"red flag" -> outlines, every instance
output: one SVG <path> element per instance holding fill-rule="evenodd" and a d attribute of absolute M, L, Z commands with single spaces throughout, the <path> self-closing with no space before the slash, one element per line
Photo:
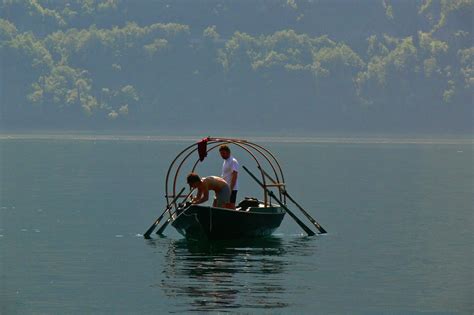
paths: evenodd
<path fill-rule="evenodd" d="M 202 162 L 207 155 L 207 143 L 209 139 L 208 136 L 207 138 L 203 138 L 202 140 L 198 142 L 198 148 L 199 160 Z"/>

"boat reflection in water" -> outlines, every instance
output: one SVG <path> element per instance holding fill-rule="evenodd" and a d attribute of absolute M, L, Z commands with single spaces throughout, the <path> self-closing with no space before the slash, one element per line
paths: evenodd
<path fill-rule="evenodd" d="M 248 310 L 258 308 L 273 309 L 284 308 L 289 305 L 285 301 L 288 269 L 291 262 L 288 258 L 288 249 L 295 246 L 289 242 L 284 243 L 280 237 L 269 237 L 261 239 L 230 241 L 196 242 L 185 240 L 170 240 L 164 263 L 164 277 L 160 284 L 167 296 L 177 300 L 175 305 L 179 303 L 179 311 L 229 311 L 233 309 Z"/>

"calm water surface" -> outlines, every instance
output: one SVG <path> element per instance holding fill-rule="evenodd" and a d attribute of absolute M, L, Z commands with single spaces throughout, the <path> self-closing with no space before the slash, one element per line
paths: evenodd
<path fill-rule="evenodd" d="M 289 192 L 329 233 L 323 236 L 306 237 L 288 215 L 272 238 L 250 242 L 191 243 L 184 240 L 169 226 L 164 237 L 145 241 L 141 235 L 161 213 L 164 206 L 164 180 L 168 164 L 190 141 L 161 141 L 142 139 L 77 139 L 71 138 L 19 139 L 3 137 L 0 142 L 0 314 L 138 313 L 142 314 L 198 312 L 285 314 L 404 314 L 408 313 L 469 314 L 473 313 L 473 143 L 377 143 L 259 142 L 277 155 L 284 169 Z M 199 171 L 203 174 L 219 174 L 221 162 L 217 154 L 211 154 Z M 242 173 L 240 196 L 260 196 L 251 180 Z M 236 149 L 237 157 L 243 165 L 256 170 L 255 164 Z"/>

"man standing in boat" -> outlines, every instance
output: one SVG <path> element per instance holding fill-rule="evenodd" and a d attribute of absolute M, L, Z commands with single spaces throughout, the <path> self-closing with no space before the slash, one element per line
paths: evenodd
<path fill-rule="evenodd" d="M 191 188 L 195 188 L 198 190 L 196 197 L 193 198 L 191 202 L 193 204 L 200 204 L 206 202 L 209 198 L 209 190 L 213 190 L 215 192 L 215 196 L 213 204 L 213 207 L 227 208 L 231 208 L 229 202 L 231 193 L 229 186 L 226 181 L 222 178 L 217 176 L 210 176 L 201 178 L 198 174 L 194 173 L 190 173 L 187 177 L 187 182 Z"/>
<path fill-rule="evenodd" d="M 231 206 L 234 210 L 237 196 L 238 188 L 238 178 L 239 164 L 237 160 L 231 155 L 231 149 L 226 145 L 224 144 L 220 146 L 219 151 L 221 156 L 224 160 L 222 168 L 222 177 L 228 184 L 230 188 L 231 193 L 230 200 L 230 208 Z"/>

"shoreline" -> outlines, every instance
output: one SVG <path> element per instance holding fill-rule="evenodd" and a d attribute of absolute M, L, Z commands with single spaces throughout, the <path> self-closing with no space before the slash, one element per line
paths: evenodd
<path fill-rule="evenodd" d="M 456 136 L 414 135 L 368 135 L 340 136 L 336 135 L 332 136 L 328 135 L 300 136 L 248 136 L 224 136 L 219 138 L 226 138 L 243 139 L 258 142 L 285 143 L 334 144 L 455 144 L 464 144 L 462 145 L 474 144 L 474 137 L 469 135 Z M 69 132 L 59 133 L 17 133 L 10 133 L 2 132 L 0 135 L 0 141 L 17 140 L 45 140 L 68 141 L 129 141 L 172 142 L 196 142 L 203 138 L 203 136 L 175 135 L 114 134 L 80 133 Z"/>

